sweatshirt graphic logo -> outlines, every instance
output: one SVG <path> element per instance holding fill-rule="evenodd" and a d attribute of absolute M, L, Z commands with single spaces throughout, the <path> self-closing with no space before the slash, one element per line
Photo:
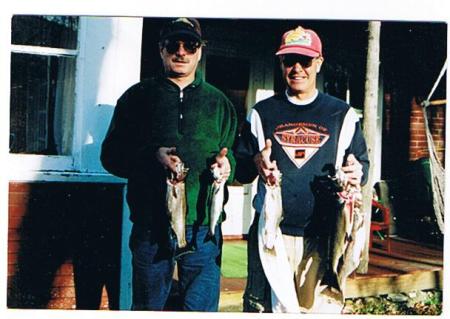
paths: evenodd
<path fill-rule="evenodd" d="M 309 161 L 316 152 L 326 143 L 329 138 L 329 134 L 327 128 L 317 124 L 311 123 L 300 122 L 298 123 L 289 123 L 280 125 L 275 128 L 274 135 L 275 138 L 291 160 L 298 168 L 300 168 Z"/>

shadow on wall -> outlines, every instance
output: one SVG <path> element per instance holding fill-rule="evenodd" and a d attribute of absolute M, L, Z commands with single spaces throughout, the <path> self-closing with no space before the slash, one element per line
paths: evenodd
<path fill-rule="evenodd" d="M 17 245 L 17 257 L 14 263 L 14 253 L 9 250 L 8 308 L 49 309 L 49 303 L 60 302 L 52 307 L 62 309 L 74 308 L 81 309 L 100 309 L 103 287 L 105 287 L 108 294 L 109 309 L 119 309 L 120 259 L 123 185 L 108 184 L 64 183 L 34 183 L 30 184 L 10 183 L 10 201 L 9 248 Z M 10 216 L 17 212 L 23 211 L 13 218 Z M 26 190 L 24 193 L 20 186 L 25 186 Z M 17 239 L 16 245 L 12 245 L 14 239 Z M 18 221 L 14 227 L 14 220 Z"/>
<path fill-rule="evenodd" d="M 95 112 L 96 116 L 88 117 L 84 122 L 84 127 L 87 129 L 83 133 L 84 136 L 82 146 L 82 152 L 83 160 L 91 171 L 102 171 L 103 169 L 100 161 L 101 145 L 106 135 L 115 107 L 114 105 L 106 104 L 101 104 L 93 106 L 88 106 Z"/>

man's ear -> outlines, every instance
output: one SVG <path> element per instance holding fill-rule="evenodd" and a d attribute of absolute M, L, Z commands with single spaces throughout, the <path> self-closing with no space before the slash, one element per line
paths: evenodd
<path fill-rule="evenodd" d="M 163 52 L 164 48 L 162 44 L 163 43 L 159 43 L 158 45 L 159 47 L 159 52 L 162 59 L 163 57 Z"/>
<path fill-rule="evenodd" d="M 198 59 L 197 63 L 198 62 L 200 62 L 202 55 L 202 48 L 201 47 L 197 50 L 199 50 Z"/>
<path fill-rule="evenodd" d="M 316 69 L 316 73 L 319 73 L 320 72 L 323 61 L 324 60 L 323 57 L 319 57 L 318 60 Z"/>

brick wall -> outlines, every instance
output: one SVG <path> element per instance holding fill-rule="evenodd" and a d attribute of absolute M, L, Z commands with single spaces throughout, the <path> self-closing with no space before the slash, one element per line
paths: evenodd
<path fill-rule="evenodd" d="M 422 108 L 414 98 L 411 103 L 410 122 L 409 159 L 412 161 L 429 156 L 427 145 L 425 126 L 422 110 Z M 437 151 L 441 163 L 444 163 L 445 142 L 445 105 L 439 105 L 437 106 L 429 106 L 427 112 L 429 124 L 435 147 Z"/>
<path fill-rule="evenodd" d="M 121 223 L 122 217 L 122 185 L 85 183 L 9 183 L 8 260 L 8 308 L 56 309 L 118 309 L 119 291 Z"/>
<path fill-rule="evenodd" d="M 429 111 L 431 114 L 431 131 L 433 138 L 434 144 L 439 158 L 442 164 L 444 163 L 445 155 L 445 105 L 438 105 L 429 107 Z"/>

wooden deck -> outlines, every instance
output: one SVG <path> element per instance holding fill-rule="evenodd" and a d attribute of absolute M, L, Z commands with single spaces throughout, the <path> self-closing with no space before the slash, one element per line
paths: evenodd
<path fill-rule="evenodd" d="M 443 277 L 443 249 L 430 247 L 407 240 L 392 238 L 392 250 L 389 254 L 383 250 L 374 249 L 370 252 L 368 273 L 363 275 L 359 274 L 351 275 L 347 282 L 347 287 L 346 296 L 349 298 L 370 296 L 390 293 L 407 292 L 418 290 L 433 289 L 433 288 L 442 289 Z"/>
<path fill-rule="evenodd" d="M 418 290 L 433 289 L 442 289 L 443 279 L 443 249 L 441 248 L 422 245 L 418 243 L 397 238 L 392 238 L 391 254 L 374 248 L 370 253 L 368 273 L 363 275 L 359 274 L 354 274 L 349 277 L 347 282 L 346 297 L 351 298 L 380 295 L 390 293 L 409 292 Z M 245 278 L 238 279 L 232 278 L 222 278 L 221 306 L 226 307 L 234 303 L 242 301 L 242 296 L 246 282 Z"/>

